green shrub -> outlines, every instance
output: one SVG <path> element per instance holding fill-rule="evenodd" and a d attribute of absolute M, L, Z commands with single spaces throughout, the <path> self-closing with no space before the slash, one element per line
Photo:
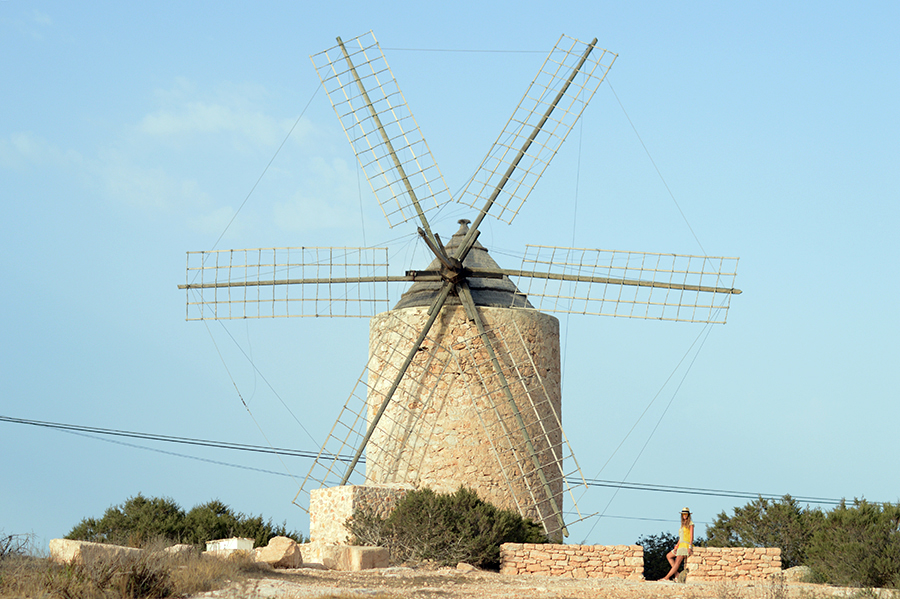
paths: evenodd
<path fill-rule="evenodd" d="M 900 585 L 900 504 L 884 504 L 870 503 L 864 500 L 854 500 L 854 506 L 848 506 L 844 502 L 827 514 L 823 525 L 816 530 L 812 537 L 809 548 L 809 565 L 816 577 L 832 584 L 860 587 L 876 587 L 880 588 Z"/>
<path fill-rule="evenodd" d="M 546 543 L 547 539 L 540 525 L 509 510 L 500 509 L 480 499 L 474 491 L 462 487 L 453 494 L 440 494 L 428 489 L 413 491 L 407 494 L 388 517 L 381 518 L 366 510 L 358 510 L 346 524 L 358 544 L 383 546 L 390 550 L 392 560 L 396 562 L 430 562 L 440 565 L 454 565 L 459 562 L 466 562 L 475 566 L 493 569 L 499 568 L 501 544 L 509 542 Z"/>
<path fill-rule="evenodd" d="M 783 567 L 805 565 L 811 568 L 810 581 L 856 587 L 887 587 L 900 585 L 900 504 L 878 504 L 856 499 L 851 507 L 844 502 L 829 512 L 824 512 L 819 509 L 801 508 L 794 499 L 787 495 L 777 502 L 759 498 L 740 508 L 735 508 L 733 517 L 722 512 L 707 530 L 708 546 L 722 546 L 781 547 Z"/>
<path fill-rule="evenodd" d="M 286 530 L 286 523 L 278 526 L 260 516 L 250 516 L 234 512 L 220 500 L 213 500 L 195 507 L 186 513 L 170 498 L 146 498 L 139 494 L 127 500 L 121 505 L 108 508 L 101 519 L 89 518 L 84 519 L 70 531 L 66 538 L 139 547 L 143 547 L 157 540 L 170 543 L 187 543 L 202 546 L 208 541 L 235 536 L 253 538 L 255 546 L 266 545 L 273 536 L 286 536 L 303 543 L 303 536 L 299 532 Z"/>
<path fill-rule="evenodd" d="M 745 506 L 734 509 L 734 515 L 729 517 L 724 511 L 718 515 L 712 526 L 707 527 L 706 533 L 707 537 L 706 544 L 712 547 L 779 547 L 782 551 L 782 568 L 788 568 L 805 564 L 811 536 L 819 527 L 824 519 L 823 513 L 818 509 L 801 508 L 789 494 L 777 501 L 760 498 L 752 501 Z"/>
<path fill-rule="evenodd" d="M 184 535 L 184 511 L 170 498 L 147 498 L 139 494 L 125 501 L 122 505 L 108 508 L 101 519 L 87 518 L 83 520 L 71 530 L 65 538 L 122 545 L 134 547 L 141 547 L 156 539 L 167 539 L 177 543 Z"/>
<path fill-rule="evenodd" d="M 666 558 L 666 554 L 674 548 L 678 541 L 678 536 L 667 532 L 663 532 L 658 535 L 642 536 L 636 542 L 637 545 L 641 545 L 643 549 L 644 570 L 643 573 L 645 580 L 651 581 L 660 579 L 668 573 L 671 568 Z"/>

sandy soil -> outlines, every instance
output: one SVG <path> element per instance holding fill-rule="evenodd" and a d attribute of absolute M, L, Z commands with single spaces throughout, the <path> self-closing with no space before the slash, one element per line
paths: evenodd
<path fill-rule="evenodd" d="M 800 583 L 696 582 L 682 583 L 629 581 L 618 579 L 576 579 L 540 576 L 512 576 L 478 570 L 465 572 L 450 568 L 434 570 L 403 568 L 391 568 L 358 572 L 342 572 L 302 568 L 295 570 L 274 571 L 263 578 L 247 581 L 219 591 L 204 593 L 196 597 L 223 598 L 355 598 L 383 599 L 392 598 L 453 599 L 507 599 L 530 597 L 586 599 L 599 598 L 632 599 L 825 599 L 851 596 L 858 590 Z"/>

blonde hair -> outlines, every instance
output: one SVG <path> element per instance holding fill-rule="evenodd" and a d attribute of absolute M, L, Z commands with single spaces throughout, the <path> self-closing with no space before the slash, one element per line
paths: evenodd
<path fill-rule="evenodd" d="M 681 515 L 682 516 L 680 522 L 681 525 L 690 527 L 693 523 L 692 521 L 692 517 L 690 512 L 682 512 Z M 684 516 L 688 516 L 685 522 Z"/>

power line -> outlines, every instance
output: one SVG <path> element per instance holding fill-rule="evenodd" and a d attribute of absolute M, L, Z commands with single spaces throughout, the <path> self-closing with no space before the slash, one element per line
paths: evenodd
<path fill-rule="evenodd" d="M 110 429 L 44 421 L 40 421 L 0 416 L 0 421 L 68 431 L 125 437 L 156 441 L 235 450 L 313 459 L 319 457 L 316 452 L 236 443 L 156 434 L 114 429 Z M 339 455 L 334 457 L 340 461 L 349 461 L 353 457 Z"/>
<path fill-rule="evenodd" d="M 675 486 L 593 479 L 585 479 L 585 484 L 590 487 L 600 487 L 633 490 L 660 492 L 747 499 L 755 499 L 760 498 L 770 500 L 779 500 L 785 495 L 772 494 L 690 487 Z M 842 500 L 830 498 L 798 496 L 791 495 L 792 498 L 805 503 L 836 505 L 840 504 Z M 569 484 L 581 484 L 579 479 L 568 479 Z"/>
<path fill-rule="evenodd" d="M 73 432 L 123 437 L 162 442 L 199 446 L 310 459 L 315 459 L 320 456 L 316 452 L 219 441 L 104 428 L 0 416 L 0 422 L 5 422 Z M 784 496 L 776 494 L 645 483 L 616 481 L 600 479 L 584 479 L 584 483 L 589 487 L 612 488 L 618 489 L 744 499 L 758 499 L 778 500 Z M 839 505 L 842 499 L 801 496 L 791 496 L 797 500 L 805 503 Z M 335 460 L 347 462 L 353 458 L 349 455 L 332 456 Z M 577 485 L 583 484 L 581 479 L 570 479 L 568 484 Z"/>

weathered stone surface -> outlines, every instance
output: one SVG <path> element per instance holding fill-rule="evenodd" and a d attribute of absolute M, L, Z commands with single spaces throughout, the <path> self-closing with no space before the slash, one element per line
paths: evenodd
<path fill-rule="evenodd" d="M 303 555 L 304 567 L 314 567 L 319 563 L 327 569 L 345 571 L 357 571 L 378 568 L 387 568 L 389 564 L 389 553 L 387 549 L 378 547 L 369 547 L 315 543 L 310 543 L 299 546 Z"/>
<path fill-rule="evenodd" d="M 379 568 L 385 568 L 389 566 L 389 552 L 386 548 L 372 547 L 348 546 L 346 551 L 343 554 L 338 569 L 353 571 L 365 570 Z"/>
<path fill-rule="evenodd" d="M 185 555 L 190 554 L 196 551 L 196 547 L 194 545 L 184 544 L 177 544 L 169 547 L 166 547 L 163 551 L 170 554 L 179 555 Z"/>
<path fill-rule="evenodd" d="M 266 547 L 257 548 L 255 554 L 255 561 L 269 564 L 274 568 L 300 568 L 303 564 L 303 560 L 300 548 L 294 540 L 283 536 L 276 536 L 271 539 Z"/>
<path fill-rule="evenodd" d="M 366 478 L 374 482 L 405 482 L 443 492 L 454 492 L 462 485 L 474 489 L 481 498 L 499 507 L 517 510 L 521 504 L 526 516 L 548 523 L 552 540 L 563 540 L 548 500 L 533 505 L 530 489 L 543 489 L 537 473 L 509 481 L 503 472 L 518 472 L 515 456 L 528 455 L 523 434 L 513 438 L 514 451 L 503 451 L 499 458 L 489 448 L 486 436 L 505 446 L 503 422 L 513 422 L 512 409 L 506 401 L 495 402 L 484 388 L 486 373 L 493 377 L 492 366 L 475 325 L 469 321 L 462 306 L 445 306 L 413 361 L 377 427 L 366 450 Z M 554 471 L 553 456 L 562 455 L 560 370 L 559 325 L 557 318 L 532 310 L 480 307 L 480 313 L 501 357 L 501 367 L 525 413 L 530 438 L 540 447 L 539 454 L 549 471 Z M 370 322 L 370 386 L 368 411 L 370 419 L 381 408 L 381 401 L 394 379 L 383 374 L 396 371 L 428 317 L 428 307 L 410 307 L 377 314 Z M 551 493 L 558 506 L 562 507 L 562 477 L 551 477 Z M 523 386 L 533 385 L 530 402 L 524 395 Z M 420 388 L 430 389 L 428 394 L 421 394 Z M 404 423 L 417 423 L 411 429 Z"/>
<path fill-rule="evenodd" d="M 141 553 L 140 549 L 114 545 L 67 539 L 52 539 L 49 544 L 50 554 L 50 560 L 62 563 L 82 563 L 86 560 L 94 559 L 98 557 L 115 557 Z"/>
<path fill-rule="evenodd" d="M 314 543 L 344 545 L 351 543 L 351 536 L 345 525 L 356 509 L 366 509 L 381 517 L 387 517 L 412 486 L 408 484 L 388 484 L 384 485 L 348 485 L 312 490 L 310 496 L 310 540 Z"/>
<path fill-rule="evenodd" d="M 227 539 L 220 539 L 207 542 L 204 555 L 215 557 L 222 559 L 229 559 L 236 556 L 242 555 L 253 556 L 253 550 L 254 539 L 248 538 L 232 537 Z"/>
<path fill-rule="evenodd" d="M 777 548 L 742 548 L 738 547 L 714 548 L 695 547 L 692 555 L 686 559 L 685 568 L 687 572 L 687 581 L 750 580 L 770 579 L 781 574 L 781 550 Z"/>
<path fill-rule="evenodd" d="M 790 568 L 783 571 L 784 581 L 787 582 L 803 582 L 809 579 L 811 572 L 810 568 L 807 566 L 798 566 Z"/>
<path fill-rule="evenodd" d="M 574 578 L 619 578 L 631 580 L 643 580 L 643 548 L 638 545 L 601 546 L 549 544 L 501 544 L 501 562 L 500 573 L 509 575 L 534 574 Z"/>
<path fill-rule="evenodd" d="M 479 569 L 474 566 L 470 564 L 463 562 L 459 562 L 456 567 L 457 571 L 464 573 L 467 573 L 475 571 Z"/>

